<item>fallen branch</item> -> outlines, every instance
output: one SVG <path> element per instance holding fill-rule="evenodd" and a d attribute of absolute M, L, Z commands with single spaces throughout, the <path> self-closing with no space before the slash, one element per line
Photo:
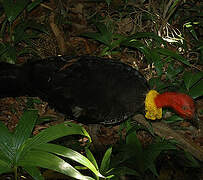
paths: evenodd
<path fill-rule="evenodd" d="M 169 127 L 166 123 L 162 122 L 154 122 L 153 121 L 152 126 L 154 130 L 155 134 L 159 135 L 160 137 L 164 137 L 168 139 L 174 139 L 178 142 L 178 146 L 182 149 L 189 152 L 196 158 L 201 161 L 203 161 L 203 148 L 202 148 L 190 140 L 191 139 L 186 138 L 182 135 Z M 149 125 L 143 116 L 143 115 L 138 114 L 140 115 L 133 116 L 135 117 L 132 118 L 141 124 L 147 127 L 149 127 Z"/>

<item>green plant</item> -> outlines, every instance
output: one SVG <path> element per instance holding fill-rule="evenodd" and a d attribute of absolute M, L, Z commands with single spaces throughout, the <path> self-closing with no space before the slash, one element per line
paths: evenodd
<path fill-rule="evenodd" d="M 27 54 L 32 54 L 36 53 L 32 45 L 31 40 L 39 37 L 39 34 L 42 32 L 46 33 L 47 32 L 44 26 L 35 22 L 32 20 L 28 20 L 26 16 L 22 16 L 24 11 L 29 12 L 37 6 L 43 1 L 41 0 L 33 1 L 25 0 L 13 2 L 13 0 L 5 0 L 0 3 L 3 6 L 4 12 L 6 16 L 2 22 L 1 25 L 0 31 L 0 35 L 3 40 L 0 44 L 0 52 L 1 60 L 3 60 L 11 63 L 15 63 L 17 59 L 17 57 Z M 21 47 L 24 46 L 24 48 Z"/>
<path fill-rule="evenodd" d="M 87 157 L 102 174 L 105 175 L 106 180 L 107 179 L 110 179 L 114 177 L 115 176 L 111 173 L 111 169 L 112 170 L 110 165 L 112 152 L 112 147 L 111 147 L 107 149 L 102 159 L 100 167 L 99 166 L 96 160 L 91 152 L 88 148 L 85 149 Z M 98 180 L 101 178 L 98 176 L 96 176 L 95 179 Z"/>
<path fill-rule="evenodd" d="M 50 143 L 49 142 L 64 136 L 77 134 L 89 137 L 90 142 L 92 140 L 84 128 L 76 124 L 66 122 L 58 125 L 52 126 L 42 131 L 38 134 L 34 136 L 30 137 L 36 121 L 38 116 L 37 110 L 30 109 L 30 110 L 25 111 L 13 133 L 9 132 L 6 126 L 0 121 L 0 174 L 8 172 L 14 172 L 16 180 L 18 179 L 18 169 L 21 168 L 31 175 L 34 179 L 38 180 L 42 180 L 44 179 L 41 174 L 37 167 L 45 168 L 62 173 L 71 177 L 84 180 L 87 179 L 89 180 L 94 179 L 88 176 L 83 175 L 68 163 L 60 157 L 65 157 L 74 161 L 81 164 L 91 170 L 96 176 L 103 177 L 92 163 L 85 157 L 72 149 Z"/>
<path fill-rule="evenodd" d="M 81 34 L 81 36 L 87 37 L 95 40 L 105 45 L 105 46 L 101 53 L 100 54 L 101 56 L 114 54 L 118 53 L 118 48 L 120 47 L 120 43 L 122 42 L 125 37 L 124 36 L 119 34 L 113 33 L 113 31 L 108 28 L 107 27 L 105 24 L 99 22 L 95 23 L 95 24 L 99 32 L 89 32 Z"/>
<path fill-rule="evenodd" d="M 141 130 L 144 128 L 140 126 L 132 126 L 129 120 L 126 123 L 126 128 L 127 134 L 123 143 L 119 145 L 116 149 L 118 151 L 112 160 L 112 167 L 116 167 L 111 171 L 113 171 L 112 173 L 116 174 L 118 177 L 122 175 L 126 175 L 126 174 L 135 176 L 139 179 L 145 179 L 146 175 L 150 175 L 146 173 L 150 171 L 156 176 L 158 176 L 158 173 L 156 169 L 155 162 L 158 157 L 162 151 L 175 150 L 176 146 L 168 141 L 166 140 L 157 138 L 156 141 L 151 144 L 150 144 L 145 147 L 143 147 L 137 136 L 137 131 Z"/>

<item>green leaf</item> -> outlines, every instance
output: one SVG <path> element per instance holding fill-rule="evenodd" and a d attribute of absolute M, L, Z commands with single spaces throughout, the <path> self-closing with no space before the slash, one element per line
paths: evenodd
<path fill-rule="evenodd" d="M 96 168 L 97 169 L 99 169 L 98 165 L 95 158 L 94 157 L 90 150 L 86 147 L 85 150 L 87 157 Z"/>
<path fill-rule="evenodd" d="M 1 156 L 0 158 L 0 167 L 3 168 L 9 168 L 7 169 L 11 168 L 10 164 L 7 162 L 1 159 Z"/>
<path fill-rule="evenodd" d="M 108 151 L 106 151 L 101 163 L 100 170 L 101 173 L 104 174 L 109 170 L 110 166 L 110 160 L 112 152 L 112 148 L 110 147 L 110 148 L 106 150 Z"/>
<path fill-rule="evenodd" d="M 47 32 L 44 26 L 41 24 L 31 21 L 24 21 L 22 22 L 15 27 L 13 35 L 13 42 L 16 44 L 22 41 L 25 41 L 26 42 L 30 40 L 31 39 L 35 39 L 39 37 L 38 35 L 40 31 L 41 32 L 45 33 Z M 28 33 L 26 31 L 27 29 L 30 29 L 33 30 Z M 36 30 L 38 31 L 33 31 Z"/>
<path fill-rule="evenodd" d="M 163 62 L 159 54 L 155 51 L 151 50 L 151 58 L 153 63 L 154 61 L 155 68 L 157 72 L 158 76 L 162 75 L 162 69 L 164 65 L 164 60 Z"/>
<path fill-rule="evenodd" d="M 6 156 L 5 155 L 1 150 L 0 153 L 0 174 L 10 172 L 12 171 L 12 164 L 9 158 Z"/>
<path fill-rule="evenodd" d="M 0 121 L 0 149 L 3 154 L 11 161 L 9 162 L 12 162 L 15 156 L 15 150 L 13 148 L 13 144 L 12 140 L 13 136 L 8 130 L 6 126 Z"/>
<path fill-rule="evenodd" d="M 173 123 L 185 120 L 183 118 L 177 115 L 174 115 L 170 117 L 165 120 L 166 123 Z"/>
<path fill-rule="evenodd" d="M 105 0 L 108 6 L 110 6 L 112 0 Z"/>
<path fill-rule="evenodd" d="M 31 1 L 33 2 L 29 4 L 27 8 L 27 9 L 29 12 L 37 6 L 42 2 L 44 1 L 42 0 L 34 0 L 36 1 Z"/>
<path fill-rule="evenodd" d="M 127 37 L 118 34 L 114 34 L 112 35 L 113 41 L 111 43 L 110 48 L 113 49 L 120 46 L 121 42 Z"/>
<path fill-rule="evenodd" d="M 190 65 L 189 61 L 182 56 L 168 49 L 164 48 L 156 48 L 155 50 L 161 54 L 163 54 L 163 55 L 171 57 L 181 62 L 186 65 L 190 66 Z"/>
<path fill-rule="evenodd" d="M 25 153 L 30 149 L 41 144 L 49 142 L 61 137 L 69 135 L 82 135 L 88 137 L 91 143 L 91 139 L 89 135 L 86 130 L 82 127 L 80 125 L 68 122 L 65 122 L 54 126 L 52 126 L 42 131 L 38 134 L 32 138 L 27 141 L 24 148 L 24 153 Z"/>
<path fill-rule="evenodd" d="M 143 162 L 144 160 L 144 170 L 145 172 L 148 168 L 152 168 L 152 164 L 154 164 L 154 162 L 159 155 L 163 150 L 175 150 L 176 148 L 176 146 L 172 144 L 167 142 L 168 141 L 164 141 L 162 142 L 158 142 L 150 145 L 145 149 L 144 150 L 144 154 L 143 158 L 144 156 Z"/>
<path fill-rule="evenodd" d="M 143 158 L 143 149 L 141 144 L 138 138 L 137 137 L 137 133 L 135 129 L 133 128 L 135 127 L 128 129 L 127 131 L 126 142 L 126 146 L 129 150 L 128 149 L 126 153 L 125 151 L 126 157 L 128 157 L 130 153 L 131 157 L 131 159 L 133 159 L 136 163 L 137 164 L 138 164 L 137 168 L 138 168 L 140 173 L 141 171 L 142 173 L 144 165 Z"/>
<path fill-rule="evenodd" d="M 96 176 L 103 177 L 95 167 L 86 157 L 75 151 L 69 148 L 64 147 L 59 145 L 51 144 L 42 144 L 34 148 L 38 150 L 50 152 L 64 157 L 68 158 L 85 166 L 86 167 L 88 167 Z"/>
<path fill-rule="evenodd" d="M 131 175 L 139 177 L 142 176 L 135 170 L 124 166 L 120 167 L 121 166 L 117 167 L 114 169 L 113 169 L 112 173 L 118 175 L 120 177 L 124 175 Z"/>
<path fill-rule="evenodd" d="M 185 72 L 184 75 L 184 77 L 183 77 L 185 85 L 188 91 L 195 83 L 197 83 L 202 77 L 203 79 L 203 72 L 199 72 L 194 74 L 195 73 L 189 72 Z"/>
<path fill-rule="evenodd" d="M 159 91 L 167 87 L 169 84 L 163 82 L 163 80 L 162 82 L 160 78 L 153 78 L 149 80 L 149 85 L 151 89 L 157 89 L 155 90 Z"/>
<path fill-rule="evenodd" d="M 183 71 L 183 67 L 181 66 L 175 68 L 173 64 L 169 64 L 166 74 L 167 77 L 172 81 L 174 81 L 177 75 Z"/>
<path fill-rule="evenodd" d="M 9 158 L 11 157 L 7 157 L 5 154 L 5 152 L 4 154 L 1 150 L 0 153 L 0 160 L 7 163 L 10 168 L 12 166 L 12 162 Z"/>
<path fill-rule="evenodd" d="M 35 109 L 30 109 L 26 111 L 25 111 L 21 117 L 18 123 L 14 133 L 14 147 L 15 149 L 19 149 L 20 146 L 30 137 L 34 127 L 36 121 L 38 117 L 38 111 Z"/>
<path fill-rule="evenodd" d="M 29 166 L 24 166 L 23 169 L 32 177 L 36 180 L 44 180 L 44 178 L 41 173 L 39 169 L 35 167 Z"/>
<path fill-rule="evenodd" d="M 0 174 L 12 172 L 13 170 L 13 169 L 9 167 L 5 164 L 6 165 L 2 164 L 1 159 L 0 161 Z"/>
<path fill-rule="evenodd" d="M 7 62 L 12 64 L 16 64 L 15 63 L 17 59 L 17 53 L 16 48 L 12 46 L 12 45 L 7 43 L 6 46 L 7 50 L 3 53 L 5 54 L 2 54 L 2 59 L 3 59 Z"/>
<path fill-rule="evenodd" d="M 142 146 L 138 138 L 137 139 L 137 135 L 136 132 L 134 128 L 132 128 L 128 130 L 127 133 L 126 140 L 126 144 L 131 146 L 135 149 L 137 154 L 141 155 L 142 153 Z"/>
<path fill-rule="evenodd" d="M 148 167 L 151 171 L 152 173 L 158 177 L 159 176 L 154 163 L 152 163 L 148 165 Z"/>
<path fill-rule="evenodd" d="M 189 94 L 193 99 L 194 97 L 194 99 L 199 97 L 202 96 L 203 96 L 203 79 L 200 80 L 202 81 L 200 81 L 194 86 L 189 90 Z"/>
<path fill-rule="evenodd" d="M 26 167 L 30 166 L 35 167 L 39 167 L 49 169 L 67 175 L 76 179 L 85 180 L 94 180 L 93 178 L 86 176 L 83 175 L 68 163 L 66 162 L 62 159 L 57 156 L 47 152 L 39 151 L 31 151 L 27 153 L 26 154 L 26 155 L 22 157 L 23 158 L 19 160 L 18 165 L 19 166 Z"/>
<path fill-rule="evenodd" d="M 7 50 L 8 52 L 8 48 L 10 48 L 5 44 L 0 42 L 0 55 L 4 54 Z"/>
<path fill-rule="evenodd" d="M 37 55 L 35 49 L 32 48 L 32 47 L 26 46 L 28 47 L 23 48 L 25 49 L 19 50 L 17 56 L 19 56 L 17 57 L 22 56 L 26 54 L 30 54 L 38 56 Z M 26 43 L 27 43 L 27 42 L 26 41 Z"/>
<path fill-rule="evenodd" d="M 3 2 L 3 6 L 7 17 L 9 22 L 11 22 L 11 23 L 16 19 L 19 14 L 20 16 L 20 12 L 21 14 L 30 1 L 28 0 L 15 0 L 17 1 L 11 0 L 4 0 Z"/>
<path fill-rule="evenodd" d="M 5 34 L 7 26 L 8 21 L 5 19 L 5 20 L 1 22 L 0 35 L 0 37 L 2 40 L 5 35 L 4 32 Z"/>
<path fill-rule="evenodd" d="M 141 51 L 145 56 L 149 63 L 150 62 L 151 64 L 151 50 L 145 45 L 140 41 L 135 39 L 127 38 L 122 42 L 121 41 L 121 45 L 129 47 L 135 48 Z"/>
<path fill-rule="evenodd" d="M 152 39 L 157 42 L 159 42 L 159 44 L 164 44 L 165 46 L 166 43 L 161 37 L 156 34 L 152 32 L 137 32 L 137 33 L 129 37 L 130 38 L 136 39 L 143 38 L 147 38 Z"/>
<path fill-rule="evenodd" d="M 80 35 L 86 37 L 87 37 L 98 41 L 106 45 L 106 46 L 110 46 L 111 44 L 111 43 L 110 39 L 106 38 L 108 37 L 100 33 L 84 33 Z"/>
<path fill-rule="evenodd" d="M 188 152 L 184 151 L 185 157 L 188 161 L 187 162 L 185 165 L 185 167 L 189 167 L 198 168 L 200 167 L 200 165 L 196 159 L 192 156 L 193 155 Z"/>

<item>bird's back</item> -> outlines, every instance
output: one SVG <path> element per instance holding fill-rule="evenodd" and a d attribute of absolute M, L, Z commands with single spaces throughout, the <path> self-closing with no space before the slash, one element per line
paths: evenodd
<path fill-rule="evenodd" d="M 144 101 L 148 88 L 146 80 L 138 71 L 123 63 L 113 60 L 102 58 L 87 56 L 74 57 L 62 56 L 60 57 L 53 57 L 25 64 L 21 69 L 21 76 L 24 76 L 24 80 L 20 84 L 26 84 L 26 93 L 31 96 L 38 96 L 47 101 L 57 109 L 62 112 L 77 119 L 78 120 L 84 123 L 96 123 L 113 124 L 124 120 L 135 113 L 137 111 L 144 105 Z M 19 75 L 15 75 L 20 83 L 20 79 Z"/>
<path fill-rule="evenodd" d="M 56 70 L 46 79 L 47 85 L 43 81 L 43 86 L 48 87 L 42 89 L 43 93 L 47 95 L 49 101 L 56 107 L 63 112 L 71 112 L 74 117 L 82 121 L 87 121 L 93 123 L 101 122 L 107 124 L 117 123 L 124 120 L 143 107 L 145 96 L 148 90 L 147 83 L 143 76 L 138 71 L 127 65 L 113 60 L 95 57 L 85 56 L 77 58 L 69 59 L 65 57 L 59 57 L 62 62 L 58 63 L 58 67 L 55 65 Z M 35 83 L 38 83 L 37 79 Z M 54 61 L 56 63 L 56 58 Z"/>

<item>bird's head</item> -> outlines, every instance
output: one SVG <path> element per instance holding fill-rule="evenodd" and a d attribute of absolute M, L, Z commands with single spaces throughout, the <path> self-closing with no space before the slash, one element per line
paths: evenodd
<path fill-rule="evenodd" d="M 174 93 L 176 94 L 172 96 L 175 98 L 172 98 L 171 103 L 171 105 L 169 107 L 173 108 L 179 115 L 185 119 L 193 119 L 195 116 L 195 105 L 193 99 L 189 96 L 185 94 L 179 93 Z"/>
<path fill-rule="evenodd" d="M 175 112 L 185 119 L 194 119 L 196 116 L 195 109 L 195 105 L 193 99 L 189 96 L 185 94 L 181 93 L 171 92 L 166 92 L 162 94 L 160 94 L 154 90 L 150 90 L 147 95 L 145 100 L 146 118 L 154 120 L 157 119 L 161 119 L 162 115 L 162 107 L 168 107 L 172 108 Z"/>

